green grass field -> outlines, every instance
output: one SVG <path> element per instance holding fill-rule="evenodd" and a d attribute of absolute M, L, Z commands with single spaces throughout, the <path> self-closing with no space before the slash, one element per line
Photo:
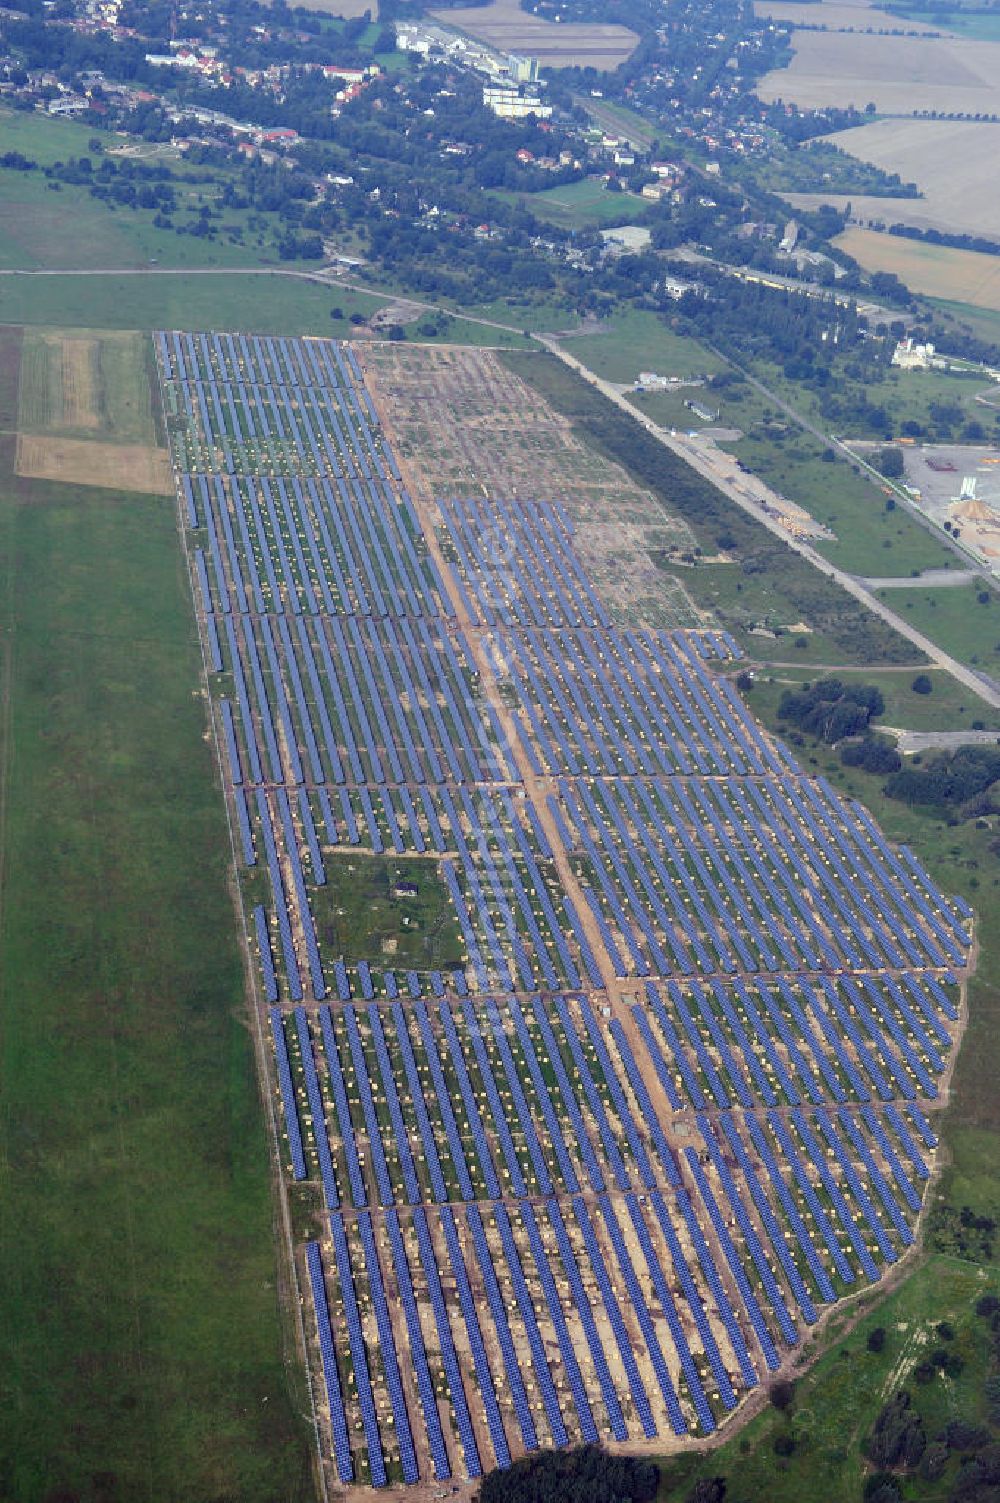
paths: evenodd
<path fill-rule="evenodd" d="M 25 433 L 48 433 L 99 439 L 113 437 L 117 442 L 152 445 L 157 441 L 149 376 L 151 355 L 148 337 L 136 332 L 28 330 L 22 343 L 18 428 Z M 64 392 L 63 338 L 83 351 L 93 395 L 86 424 L 72 422 L 74 415 L 71 393 Z"/>
<path fill-rule="evenodd" d="M 227 880 L 227 832 L 197 688 L 199 658 L 172 505 L 164 500 L 13 478 L 10 436 L 0 440 L 3 803 L 0 842 L 4 968 L 0 980 L 0 1156 L 4 1209 L 0 1229 L 3 1467 L 0 1491 L 21 1503 L 67 1499 L 184 1503 L 224 1497 L 263 1503 L 311 1498 L 309 1437 L 300 1418 L 308 1403 L 294 1361 L 286 1368 L 265 1132 L 244 1003 L 244 983 Z M 17 339 L 7 330 L 0 344 L 0 423 L 10 424 Z"/>
<path fill-rule="evenodd" d="M 894 1295 L 878 1304 L 870 1295 L 858 1325 L 797 1380 L 794 1404 L 785 1416 L 770 1405 L 735 1437 L 712 1451 L 663 1465 L 661 1499 L 680 1500 L 696 1478 L 724 1475 L 728 1483 L 725 1503 L 856 1503 L 860 1503 L 865 1476 L 861 1445 L 875 1415 L 930 1346 L 940 1345 L 934 1328 L 944 1320 L 955 1330 L 949 1346 L 966 1364 L 957 1380 L 938 1380 L 926 1387 L 908 1385 L 930 1438 L 957 1414 L 975 1420 L 986 1417 L 981 1385 L 990 1370 L 991 1347 L 988 1322 L 974 1314 L 974 1302 L 984 1293 L 996 1293 L 1000 1285 L 1000 1269 L 986 1269 L 938 1255 L 916 1271 Z M 928 1484 L 915 1477 L 906 1479 L 906 1499 L 945 1500 L 960 1468 L 953 1458 L 942 1481 Z M 884 1348 L 876 1353 L 867 1350 L 867 1336 L 878 1325 L 888 1333 Z M 795 1451 L 789 1459 L 775 1456 L 774 1441 L 784 1434 L 795 1440 Z M 848 1306 L 839 1309 L 831 1330 L 842 1330 L 856 1312 Z"/>
<path fill-rule="evenodd" d="M 328 286 L 271 271 L 204 275 L 163 272 L 0 277 L 0 325 L 75 327 L 83 317 L 92 329 L 145 330 L 178 328 L 252 331 L 265 334 L 316 335 L 344 339 L 370 336 L 349 321 L 354 312 L 367 318 L 392 299 L 387 296 L 357 292 L 335 284 Z M 524 348 L 528 342 L 520 334 L 509 335 L 469 318 L 453 317 L 439 336 L 427 341 L 415 324 L 409 326 L 408 337 L 418 342 L 467 344 Z M 343 317 L 332 319 L 332 310 L 340 308 Z"/>
<path fill-rule="evenodd" d="M 931 587 L 909 589 L 897 588 L 879 593 L 896 611 L 959 660 L 993 675 L 1000 673 L 1000 603 L 991 593 L 988 603 L 979 603 L 980 586 L 972 585 L 936 589 Z"/>
<path fill-rule="evenodd" d="M 168 267 L 207 266 L 242 266 L 279 261 L 270 236 L 261 244 L 254 235 L 238 245 L 224 236 L 210 241 L 153 225 L 153 210 L 116 208 L 90 197 L 88 190 L 72 185 L 50 184 L 38 174 L 29 175 L 0 168 L 0 269 L 70 269 L 139 268 L 154 262 Z M 218 194 L 212 186 L 180 187 L 179 202 L 194 214 L 202 201 L 211 204 Z M 246 229 L 246 214 L 227 214 L 227 221 Z"/>
<path fill-rule="evenodd" d="M 928 299 L 932 306 L 943 314 L 957 319 L 970 326 L 975 334 L 986 340 L 1000 343 L 1000 311 L 978 308 L 970 304 L 936 299 Z"/>
<path fill-rule="evenodd" d="M 985 41 L 1000 41 L 1000 15 L 988 9 L 971 9 L 960 5 L 940 12 L 893 3 L 890 14 L 929 23 L 945 31 L 966 38 Z"/>
<path fill-rule="evenodd" d="M 616 382 L 632 382 L 643 369 L 684 378 L 712 374 L 723 368 L 723 362 L 693 339 L 676 334 L 655 313 L 630 309 L 611 316 L 600 333 L 574 338 L 568 347 L 571 354 L 584 363 L 601 378 Z M 701 400 L 704 395 L 696 389 L 686 394 Z"/>
<path fill-rule="evenodd" d="M 762 714 L 769 723 L 779 724 L 776 718 L 777 705 L 784 691 L 823 677 L 837 677 L 846 683 L 857 682 L 877 685 L 885 700 L 885 711 L 874 724 L 876 730 L 883 725 L 911 731 L 948 731 L 969 728 L 974 720 L 981 720 L 989 727 L 1000 724 L 1000 715 L 943 670 L 920 668 L 895 672 L 880 672 L 878 668 L 841 670 L 825 674 L 820 668 L 804 669 L 796 665 L 792 667 L 762 667 L 752 692 L 751 702 L 755 713 Z M 916 673 L 928 674 L 934 687 L 928 696 L 914 692 L 911 686 Z"/>
<path fill-rule="evenodd" d="M 880 576 L 901 576 L 929 568 L 961 567 L 958 559 L 900 506 L 886 512 L 886 499 L 879 487 L 853 472 L 846 461 L 823 462 L 820 442 L 796 430 L 781 439 L 753 431 L 731 449 L 749 468 L 836 533 L 837 543 L 817 543 L 818 551 L 831 562 L 852 573 Z"/>
<path fill-rule="evenodd" d="M 317 889 L 312 898 L 320 938 L 326 953 L 343 956 L 349 964 L 384 955 L 386 964 L 426 971 L 458 963 L 462 957 L 461 937 L 448 893 L 433 864 L 417 857 L 382 857 L 355 853 L 330 859 L 327 864 L 327 886 Z M 411 884 L 418 889 L 416 896 L 396 897 L 393 889 L 397 883 Z"/>
<path fill-rule="evenodd" d="M 631 222 L 644 216 L 648 207 L 647 201 L 632 193 L 608 191 L 602 180 L 586 178 L 579 181 L 535 192 L 497 191 L 494 196 L 510 204 L 523 204 L 541 220 L 566 229 L 598 228 L 615 223 Z"/>

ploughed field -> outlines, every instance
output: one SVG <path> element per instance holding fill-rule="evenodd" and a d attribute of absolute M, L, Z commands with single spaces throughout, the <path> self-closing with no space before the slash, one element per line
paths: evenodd
<path fill-rule="evenodd" d="M 933 1121 L 958 1039 L 972 940 L 972 911 L 938 891 L 917 860 L 754 723 L 721 669 L 740 650 L 710 623 L 669 630 L 613 615 L 584 560 L 592 499 L 503 489 L 504 406 L 479 438 L 482 484 L 440 495 L 406 406 L 417 352 L 365 351 L 329 341 L 160 333 L 156 344 L 177 492 L 236 847 L 257 1002 L 268 1037 L 322 1457 L 333 1484 L 462 1484 L 534 1447 L 598 1440 L 661 1452 L 712 1432 L 793 1355 L 826 1307 L 887 1273 L 913 1243 L 938 1139 Z M 549 418 L 530 390 L 509 373 L 500 386 L 513 431 Z M 454 401 L 437 434 L 442 472 L 459 468 L 464 441 Z M 489 356 L 464 354 L 467 381 L 494 379 Z"/>

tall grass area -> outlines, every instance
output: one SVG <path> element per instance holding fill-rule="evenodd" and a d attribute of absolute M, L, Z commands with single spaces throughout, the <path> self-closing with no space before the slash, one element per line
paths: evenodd
<path fill-rule="evenodd" d="M 3 1395 L 0 1495 L 26 1503 L 63 1499 L 155 1503 L 287 1503 L 312 1497 L 305 1393 L 290 1393 L 284 1341 L 265 1131 L 245 1010 L 244 983 L 227 880 L 227 833 L 198 688 L 198 655 L 172 505 L 165 500 L 16 479 L 11 472 L 13 438 L 0 438 L 0 626 L 2 630 L 2 750 L 0 1052 L 0 1389 Z"/>

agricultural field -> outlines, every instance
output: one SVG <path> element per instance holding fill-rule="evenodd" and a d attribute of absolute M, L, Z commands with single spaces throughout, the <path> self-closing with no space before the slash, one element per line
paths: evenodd
<path fill-rule="evenodd" d="M 960 39 L 884 36 L 859 33 L 795 31 L 792 36 L 793 57 L 789 66 L 770 72 L 759 81 L 756 92 L 765 100 L 785 99 L 806 108 L 853 105 L 862 110 L 872 102 L 879 113 L 908 115 L 920 110 L 974 115 L 1000 113 L 1000 44 Z"/>
<path fill-rule="evenodd" d="M 948 247 L 931 245 L 859 228 L 849 228 L 836 238 L 838 246 L 852 256 L 867 270 L 892 272 L 914 291 L 932 297 L 945 298 L 994 311 L 1000 311 L 1000 257 Z"/>
<path fill-rule="evenodd" d="M 903 19 L 867 3 L 842 3 L 838 0 L 822 0 L 806 5 L 800 0 L 754 0 L 754 11 L 757 16 L 810 28 L 824 28 L 831 31 L 897 31 L 916 35 L 950 30 L 944 23 L 932 25 L 918 19 Z"/>
<path fill-rule="evenodd" d="M 16 474 L 30 478 L 97 487 L 125 489 L 135 493 L 169 495 L 172 490 L 167 452 L 158 439 L 150 386 L 151 366 L 148 340 L 138 332 L 107 334 L 94 330 L 60 329 L 42 333 L 28 330 L 22 333 L 15 470 Z"/>
<path fill-rule="evenodd" d="M 660 1455 L 713 1432 L 801 1348 L 819 1317 L 849 1292 L 873 1289 L 907 1255 L 937 1156 L 937 1106 L 961 1030 L 971 954 L 971 908 L 939 890 L 915 858 L 889 847 L 871 819 L 802 769 L 746 712 L 724 671 L 740 658 L 735 639 L 709 622 L 621 620 L 590 562 L 644 496 L 494 356 L 463 351 L 159 333 L 157 357 L 217 744 L 234 831 L 256 1007 L 274 1048 L 268 1086 L 281 1103 L 283 1181 L 296 1209 L 296 1261 L 323 1466 L 342 1487 L 451 1480 L 465 1499 L 482 1471 L 541 1445 L 599 1439 Z M 348 911 L 351 884 L 373 912 L 364 956 Z M 663 506 L 661 528 L 683 538 L 687 525 Z M 422 429 L 436 403 L 435 451 Z M 377 909 L 398 903 L 394 927 Z"/>
<path fill-rule="evenodd" d="M 368 15 L 373 22 L 378 20 L 378 0 L 303 0 L 303 9 L 317 11 L 339 18 L 350 19 Z"/>
<path fill-rule="evenodd" d="M 0 983 L 0 1154 L 4 1167 L 4 1214 L 0 1221 L 0 1347 L 4 1354 L 4 1490 L 24 1503 L 56 1498 L 181 1500 L 232 1495 L 250 1503 L 304 1503 L 313 1496 L 308 1436 L 299 1417 L 307 1400 L 298 1367 L 289 1365 L 295 1310 L 278 1275 L 265 1131 L 244 1002 L 244 975 L 227 884 L 228 838 L 198 690 L 200 660 L 172 504 L 159 497 L 22 478 L 12 473 L 21 331 L 0 329 L 0 527 L 5 564 L 2 585 L 2 979 Z"/>
<path fill-rule="evenodd" d="M 21 433 L 93 439 L 114 437 L 115 441 L 154 445 L 156 441 L 156 426 L 151 398 L 149 342 L 142 334 L 132 331 L 117 334 L 104 331 L 72 329 L 28 330 L 22 335 L 18 427 Z"/>
<path fill-rule="evenodd" d="M 462 31 L 504 52 L 535 57 L 544 68 L 590 67 L 611 72 L 629 57 L 638 43 L 638 36 L 627 28 L 615 23 L 595 22 L 555 24 L 520 8 L 516 0 L 492 0 L 486 6 L 427 12 L 446 25 Z"/>
<path fill-rule="evenodd" d="M 963 121 L 886 119 L 829 136 L 828 143 L 864 161 L 917 185 L 922 197 L 918 199 L 889 201 L 852 196 L 852 211 L 858 219 L 880 218 L 886 224 L 899 222 L 951 232 L 1000 236 L 1000 211 L 992 188 L 999 127 L 994 123 Z"/>

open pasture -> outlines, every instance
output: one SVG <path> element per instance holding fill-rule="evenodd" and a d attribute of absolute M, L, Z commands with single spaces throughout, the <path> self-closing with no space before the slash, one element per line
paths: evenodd
<path fill-rule="evenodd" d="M 862 110 L 871 102 L 881 114 L 910 115 L 920 110 L 967 114 L 1000 114 L 1000 44 L 958 39 L 883 36 L 840 32 L 813 32 L 797 30 L 792 35 L 793 56 L 789 67 L 768 72 L 757 84 L 757 93 L 766 101 L 781 99 L 809 108 L 853 105 Z"/>
<path fill-rule="evenodd" d="M 866 270 L 892 272 L 915 292 L 934 297 L 951 299 L 988 309 L 1000 311 L 1000 257 L 943 246 L 930 245 L 852 226 L 837 237 L 837 245 L 856 259 Z"/>
<path fill-rule="evenodd" d="M 638 43 L 639 37 L 627 28 L 616 23 L 596 22 L 556 24 L 521 9 L 517 0 L 491 0 L 490 4 L 480 7 L 429 11 L 438 21 L 462 31 L 502 51 L 536 57 L 541 65 L 551 69 L 563 66 L 588 67 L 611 72 L 629 57 Z"/>
<path fill-rule="evenodd" d="M 629 214 L 641 216 L 647 207 L 646 202 L 636 195 L 625 192 L 608 192 L 603 179 L 586 178 L 579 181 L 529 194 L 510 191 L 499 191 L 495 195 L 512 204 L 522 203 L 542 220 L 564 228 L 590 228 L 608 225 Z"/>
<path fill-rule="evenodd" d="M 718 667 L 740 654 L 727 632 L 619 625 L 587 561 L 592 525 L 618 526 L 624 501 L 541 493 L 527 443 L 508 446 L 527 479 L 515 495 L 498 436 L 543 431 L 572 456 L 572 436 L 492 357 L 292 340 L 158 334 L 157 355 L 223 771 L 238 842 L 248 938 L 282 1116 L 285 1184 L 304 1188 L 297 1267 L 305 1304 L 322 1455 L 332 1485 L 467 1482 L 537 1446 L 599 1440 L 662 1451 L 711 1432 L 798 1347 L 824 1307 L 882 1277 L 910 1248 L 937 1141 L 932 1112 L 960 1030 L 959 989 L 969 964 L 971 910 L 940 893 L 918 862 L 759 729 Z M 352 879 L 360 892 L 382 861 L 400 915 L 396 934 L 374 922 L 369 954 L 330 921 Z M 422 428 L 429 403 L 440 409 L 439 450 L 428 456 Z M 438 462 L 457 483 L 434 487 Z M 422 940 L 441 915 L 438 948 Z"/>

